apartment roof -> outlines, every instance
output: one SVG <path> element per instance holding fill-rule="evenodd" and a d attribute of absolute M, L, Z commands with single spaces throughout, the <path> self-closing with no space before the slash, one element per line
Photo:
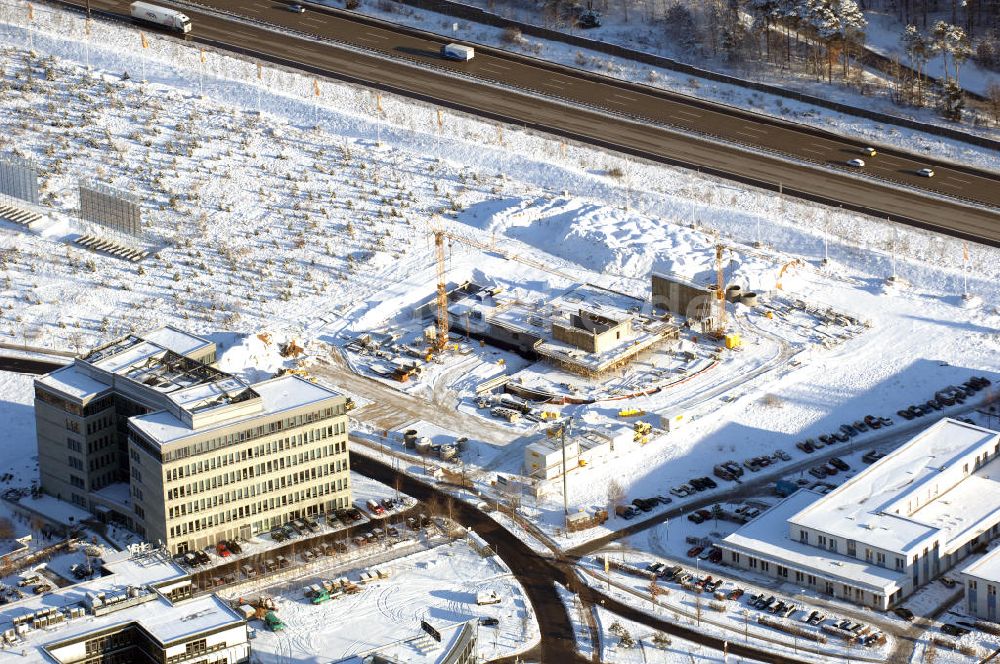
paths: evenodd
<path fill-rule="evenodd" d="M 213 345 L 213 342 L 170 325 L 165 326 L 142 334 L 144 339 L 182 355 L 189 355 Z"/>
<path fill-rule="evenodd" d="M 967 575 L 989 582 L 1000 583 L 1000 546 L 987 553 L 961 570 L 961 573 Z"/>
<path fill-rule="evenodd" d="M 238 423 L 243 420 L 277 413 L 319 403 L 327 399 L 343 396 L 338 392 L 328 387 L 313 383 L 299 376 L 290 374 L 254 384 L 252 389 L 262 399 L 262 409 L 242 417 L 235 417 L 208 427 L 197 429 L 198 433 Z M 196 432 L 173 414 L 167 411 L 161 411 L 131 418 L 129 423 L 150 439 L 163 445 L 178 441 Z"/>
<path fill-rule="evenodd" d="M 18 661 L 37 662 L 52 662 L 42 649 L 103 629 L 138 622 L 153 636 L 163 643 L 216 628 L 243 622 L 242 617 L 213 595 L 174 604 L 156 594 L 150 601 L 97 616 L 90 613 L 40 629 L 32 629 L 23 634 L 17 648 L 26 654 Z M 133 560 L 127 552 L 118 552 L 104 566 L 111 574 L 3 605 L 0 609 L 0 632 L 14 627 L 14 620 L 47 609 L 67 609 L 87 603 L 88 598 L 104 592 L 106 596 L 127 594 L 128 586 L 142 588 L 143 595 L 149 595 L 148 585 L 186 579 L 187 574 L 162 554 L 148 554 Z"/>
<path fill-rule="evenodd" d="M 839 488 L 807 506 L 788 520 L 793 524 L 847 539 L 863 541 L 873 546 L 903 553 L 919 550 L 941 534 L 947 542 L 965 539 L 971 529 L 979 528 L 984 521 L 1000 519 L 1000 489 L 989 475 L 1000 477 L 1000 468 L 989 463 L 950 489 L 947 485 L 939 495 L 937 483 L 945 470 L 996 440 L 1000 434 L 980 427 L 945 418 L 919 433 L 901 447 L 843 484 Z M 915 500 L 924 505 L 911 511 L 909 504 Z"/>
<path fill-rule="evenodd" d="M 36 379 L 35 382 L 69 397 L 75 398 L 82 401 L 111 389 L 109 385 L 101 382 L 80 371 L 75 364 L 71 364 Z"/>
<path fill-rule="evenodd" d="M 821 501 L 823 496 L 817 492 L 801 489 L 721 541 L 722 546 L 777 564 L 809 572 L 828 580 L 845 583 L 855 587 L 863 587 L 887 596 L 892 594 L 903 579 L 904 573 L 876 566 L 846 555 L 825 550 L 789 539 L 787 521 L 791 516 Z"/>

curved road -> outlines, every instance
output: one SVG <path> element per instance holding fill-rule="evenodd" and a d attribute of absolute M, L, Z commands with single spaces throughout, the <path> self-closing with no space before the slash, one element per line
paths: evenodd
<path fill-rule="evenodd" d="M 860 155 L 861 143 L 754 114 L 481 46 L 474 60 L 463 64 L 442 60 L 437 53 L 444 38 L 330 8 L 311 7 L 305 14 L 291 14 L 283 3 L 270 1 L 205 0 L 203 10 L 180 4 L 195 25 L 192 40 L 319 74 L 388 90 L 419 99 L 657 161 L 692 168 L 758 186 L 783 189 L 786 193 L 1000 247 L 1000 175 L 940 162 L 886 148 L 859 173 L 843 163 Z M 115 14 L 127 14 L 127 0 L 94 0 L 91 6 Z M 931 165 L 938 174 L 932 179 L 918 177 L 914 171 Z M 966 205 L 960 199 L 979 202 L 979 206 Z"/>
<path fill-rule="evenodd" d="M 721 651 L 724 647 L 722 639 L 707 635 L 687 626 L 661 620 L 578 581 L 568 563 L 550 560 L 538 554 L 487 515 L 437 489 L 371 458 L 354 453 L 351 459 L 352 470 L 383 483 L 393 485 L 398 481 L 401 490 L 422 501 L 452 501 L 453 516 L 464 526 L 474 528 L 502 557 L 524 588 L 534 608 L 541 630 L 540 661 L 564 663 L 588 661 L 576 652 L 574 629 L 553 584 L 559 583 L 576 591 L 587 606 L 597 604 L 625 618 L 678 637 Z M 729 654 L 760 661 L 787 664 L 807 664 L 803 661 L 738 643 L 728 643 Z"/>

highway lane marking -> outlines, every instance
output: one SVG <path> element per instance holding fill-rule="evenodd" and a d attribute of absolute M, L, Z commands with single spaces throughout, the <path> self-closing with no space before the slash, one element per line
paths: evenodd
<path fill-rule="evenodd" d="M 950 176 L 946 176 L 947 178 L 948 179 L 957 182 L 965 183 L 966 184 L 970 183 L 970 181 L 959 178 L 954 177 L 949 175 Z"/>
<path fill-rule="evenodd" d="M 754 134 L 748 133 L 747 132 L 735 131 L 734 133 L 749 137 L 755 139 L 759 139 L 760 137 Z"/>
<path fill-rule="evenodd" d="M 319 25 L 320 25 L 324 22 L 320 19 L 314 18 L 310 18 L 306 17 L 301 19 L 303 23 L 313 23 Z"/>
<path fill-rule="evenodd" d="M 386 35 L 377 33 L 366 32 L 365 34 L 378 39 L 386 39 L 390 38 Z"/>
<path fill-rule="evenodd" d="M 702 116 L 701 115 L 697 113 L 690 112 L 681 110 L 677 110 L 676 112 L 677 114 L 690 116 L 694 118 L 698 118 Z"/>
<path fill-rule="evenodd" d="M 808 148 L 802 148 L 803 150 L 804 151 L 812 153 L 821 155 L 822 156 L 826 156 L 826 152 L 812 149 Z"/>
<path fill-rule="evenodd" d="M 628 106 L 627 102 L 613 100 L 611 99 L 609 99 L 605 100 L 609 103 L 626 106 L 627 104 Z"/>
<path fill-rule="evenodd" d="M 960 185 L 955 185 L 943 182 L 944 181 L 940 181 L 937 183 L 941 186 L 950 187 L 956 189 L 961 189 Z"/>
<path fill-rule="evenodd" d="M 810 145 L 820 148 L 827 151 L 831 149 L 830 146 L 824 144 L 810 143 Z"/>
<path fill-rule="evenodd" d="M 613 96 L 623 99 L 631 101 L 636 101 L 636 98 L 616 93 Z"/>
<path fill-rule="evenodd" d="M 497 62 L 489 62 L 487 66 L 494 66 L 504 70 L 510 69 L 510 66 L 508 66 L 502 65 Z"/>
<path fill-rule="evenodd" d="M 751 126 L 744 125 L 743 128 L 749 131 L 751 131 L 761 133 L 767 133 L 767 130 L 763 129 L 756 128 Z"/>
<path fill-rule="evenodd" d="M 882 163 L 895 167 L 902 167 L 904 164 L 901 162 L 891 159 L 881 158 L 878 160 Z"/>

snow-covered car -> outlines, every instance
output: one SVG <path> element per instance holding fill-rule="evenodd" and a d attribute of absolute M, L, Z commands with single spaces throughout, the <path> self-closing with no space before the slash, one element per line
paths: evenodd
<path fill-rule="evenodd" d="M 935 171 L 931 168 L 923 168 L 916 171 L 916 174 L 920 176 L 929 178 L 934 177 Z"/>
<path fill-rule="evenodd" d="M 866 166 L 866 162 L 864 160 L 857 158 L 849 160 L 845 163 L 849 166 L 857 168 L 862 168 Z"/>

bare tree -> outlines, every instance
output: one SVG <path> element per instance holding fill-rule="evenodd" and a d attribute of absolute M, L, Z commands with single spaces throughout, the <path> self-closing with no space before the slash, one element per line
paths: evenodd
<path fill-rule="evenodd" d="M 624 488 L 617 478 L 612 478 L 609 482 L 607 488 L 607 496 L 609 507 L 609 511 L 612 513 L 625 496 L 625 490 Z"/>
<path fill-rule="evenodd" d="M 987 105 L 993 118 L 995 124 L 1000 124 L 1000 84 L 995 80 L 991 80 L 988 85 L 985 91 L 987 101 Z"/>

